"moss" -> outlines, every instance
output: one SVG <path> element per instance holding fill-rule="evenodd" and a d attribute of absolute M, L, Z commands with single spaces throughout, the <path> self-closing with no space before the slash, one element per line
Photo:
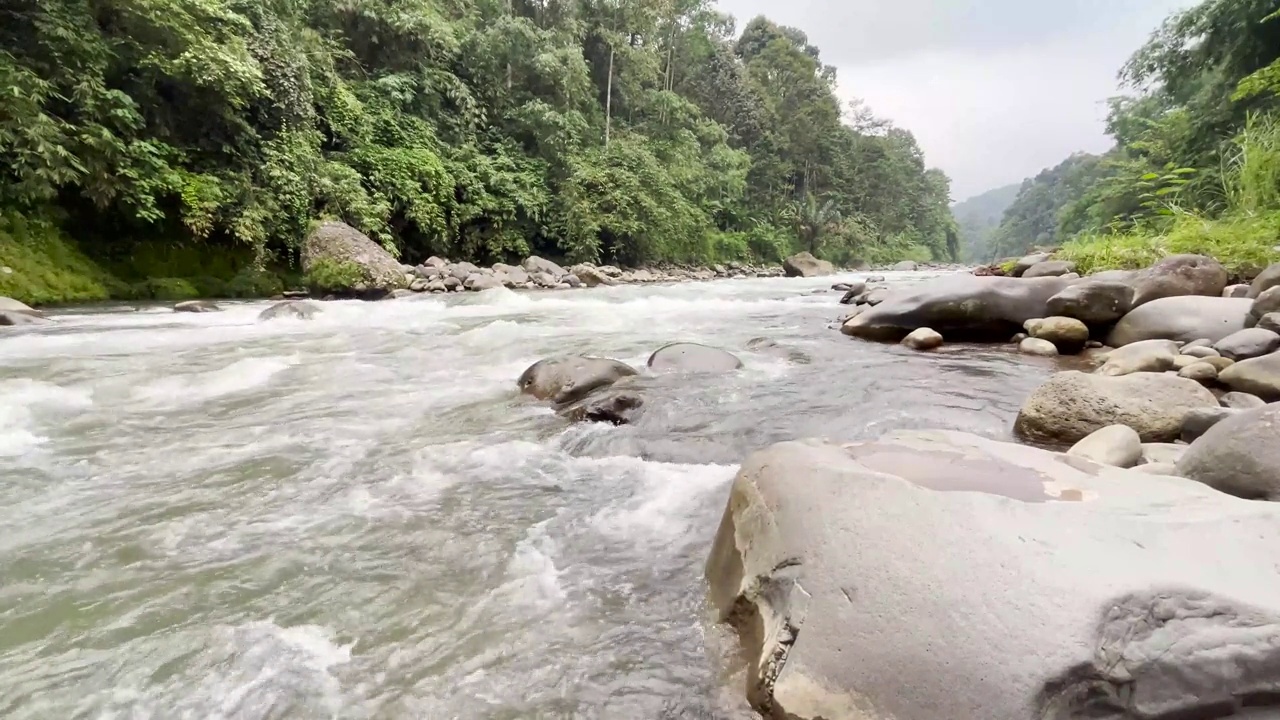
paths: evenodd
<path fill-rule="evenodd" d="M 125 285 L 82 253 L 75 243 L 63 234 L 54 223 L 38 218 L 30 218 L 14 213 L 0 213 L 0 296 L 7 296 L 32 305 L 103 301 L 127 292 Z"/>
<path fill-rule="evenodd" d="M 334 260 L 329 258 L 321 258 L 312 264 L 311 268 L 304 277 L 304 282 L 308 288 L 320 292 L 346 292 L 365 282 L 361 267 L 354 262 Z"/>
<path fill-rule="evenodd" d="M 1008 259 L 1008 260 L 1001 262 L 998 266 L 1001 271 L 1007 276 L 1012 276 L 1019 262 L 1019 259 Z"/>
<path fill-rule="evenodd" d="M 1189 215 L 1181 217 L 1165 234 L 1138 231 L 1120 234 L 1084 236 L 1066 243 L 1055 257 L 1076 262 L 1078 271 L 1083 274 L 1112 269 L 1138 269 L 1147 267 L 1165 256 L 1179 254 L 1200 254 L 1216 258 L 1233 275 L 1251 277 L 1270 264 L 1280 260 L 1280 212 L 1259 215 L 1209 220 Z"/>
<path fill-rule="evenodd" d="M 225 286 L 225 296 L 233 298 L 255 298 L 270 297 L 278 294 L 284 290 L 284 282 L 280 276 L 269 271 L 251 268 L 246 268 L 237 273 Z"/>

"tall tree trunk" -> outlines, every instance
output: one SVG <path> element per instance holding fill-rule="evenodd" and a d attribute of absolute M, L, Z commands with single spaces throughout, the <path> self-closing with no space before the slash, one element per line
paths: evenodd
<path fill-rule="evenodd" d="M 605 147 L 609 147 L 611 128 L 611 111 L 612 87 L 614 60 L 614 50 L 611 44 L 610 50 L 606 99 L 606 116 L 605 139 Z"/>

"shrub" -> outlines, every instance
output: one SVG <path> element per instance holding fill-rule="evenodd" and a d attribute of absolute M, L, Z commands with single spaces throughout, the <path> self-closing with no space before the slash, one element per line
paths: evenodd
<path fill-rule="evenodd" d="M 312 290 L 323 292 L 343 292 L 350 291 L 365 281 L 361 269 L 357 264 L 347 261 L 340 261 L 328 258 L 321 258 L 314 262 L 304 277 L 304 283 Z"/>

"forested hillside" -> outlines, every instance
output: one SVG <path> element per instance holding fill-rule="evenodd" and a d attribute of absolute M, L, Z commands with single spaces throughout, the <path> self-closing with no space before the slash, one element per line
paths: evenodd
<path fill-rule="evenodd" d="M 997 231 L 994 256 L 1017 255 L 1037 245 L 1065 244 L 1063 255 L 1078 261 L 1084 271 L 1101 267 L 1139 267 L 1168 252 L 1194 252 L 1215 255 L 1235 271 L 1247 272 L 1280 257 L 1275 248 L 1280 244 L 1280 0 L 1209 0 L 1171 16 L 1131 58 L 1119 74 L 1129 93 L 1111 102 L 1107 131 L 1116 140 L 1114 149 L 1100 157 L 1079 155 L 1027 182 Z"/>
<path fill-rule="evenodd" d="M 961 259 L 966 262 L 981 262 L 988 261 L 991 254 L 991 240 L 995 231 L 1000 225 L 1005 212 L 1015 199 L 1022 187 L 1019 183 L 994 189 L 952 205 L 952 212 L 959 228 Z"/>
<path fill-rule="evenodd" d="M 0 83 L 7 93 L 0 116 L 0 262 L 19 271 L 0 279 L 0 295 L 44 285 L 45 301 L 121 293 L 118 277 L 143 294 L 164 294 L 167 276 L 242 276 L 255 267 L 288 267 L 299 241 L 318 218 L 335 217 L 353 224 L 410 263 L 433 254 L 491 262 L 536 253 L 572 260 L 608 260 L 629 264 L 778 258 L 802 248 L 838 262 L 954 256 L 957 244 L 946 175 L 929 169 L 913 136 L 858 107 L 842 108 L 834 92 L 835 74 L 801 32 L 757 17 L 741 30 L 707 0 L 51 0 L 7 5 L 0 26 Z"/>

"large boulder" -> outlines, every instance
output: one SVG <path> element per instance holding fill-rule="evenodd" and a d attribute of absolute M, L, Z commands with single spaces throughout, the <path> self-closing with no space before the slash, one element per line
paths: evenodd
<path fill-rule="evenodd" d="M 1200 438 L 1213 427 L 1224 420 L 1237 414 L 1241 411 L 1225 407 L 1218 407 L 1214 408 L 1201 408 L 1191 411 L 1184 417 L 1182 430 L 1180 439 L 1184 442 L 1191 443 Z"/>
<path fill-rule="evenodd" d="M 310 320 L 317 314 L 321 312 L 321 308 L 315 303 L 303 300 L 295 300 L 276 303 L 259 314 L 258 321 L 267 321 L 279 319 Z"/>
<path fill-rule="evenodd" d="M 1255 327 L 1242 330 L 1232 334 L 1214 344 L 1213 348 L 1223 357 L 1238 361 L 1249 359 L 1272 353 L 1280 348 L 1280 335 L 1272 331 Z"/>
<path fill-rule="evenodd" d="M 583 356 L 565 356 L 541 360 L 526 370 L 518 379 L 517 384 L 522 393 L 562 405 L 579 401 L 594 391 L 611 385 L 623 378 L 636 375 L 636 371 L 628 365 L 615 360 Z"/>
<path fill-rule="evenodd" d="M 1051 253 L 1036 253 L 1025 256 L 1016 262 L 1010 274 L 1014 277 L 1021 277 L 1031 268 L 1038 264 L 1051 260 Z"/>
<path fill-rule="evenodd" d="M 1178 471 L 1181 476 L 1203 483 L 1223 492 L 1247 499 L 1280 501 L 1280 405 L 1275 404 L 1256 409 L 1238 412 L 1216 424 L 1190 446 L 1178 462 Z"/>
<path fill-rule="evenodd" d="M 1263 315 L 1256 325 L 1256 327 L 1269 330 L 1280 333 L 1280 312 L 1274 312 Z"/>
<path fill-rule="evenodd" d="M 571 267 L 571 274 L 577 278 L 581 283 L 587 287 L 608 286 L 615 285 L 616 281 L 599 268 L 589 264 L 581 264 Z"/>
<path fill-rule="evenodd" d="M 914 272 L 918 269 L 918 265 L 915 261 L 905 260 L 895 264 L 891 269 L 897 272 Z"/>
<path fill-rule="evenodd" d="M 1251 285 L 1247 296 L 1252 299 L 1258 297 L 1267 290 L 1273 287 L 1280 286 L 1280 263 L 1275 263 L 1266 268 L 1256 277 Z"/>
<path fill-rule="evenodd" d="M 557 281 L 568 273 L 564 268 L 553 262 L 537 256 L 530 256 L 523 261 L 522 265 L 523 269 L 531 275 L 536 277 L 539 273 L 545 273 Z"/>
<path fill-rule="evenodd" d="M 1110 281 L 1084 281 L 1067 287 L 1048 300 L 1047 309 L 1049 314 L 1075 318 L 1089 325 L 1105 325 L 1121 319 L 1132 307 L 1134 288 L 1127 283 Z"/>
<path fill-rule="evenodd" d="M 530 274 L 522 268 L 501 263 L 495 263 L 492 267 L 496 277 L 505 285 L 510 288 L 523 288 L 526 284 L 530 282 Z"/>
<path fill-rule="evenodd" d="M 1163 372 L 1174 369 L 1179 351 L 1178 344 L 1171 340 L 1156 340 L 1141 341 L 1110 351 L 1105 357 L 1104 363 L 1097 371 L 1098 375 L 1117 376 L 1127 375 L 1137 372 Z"/>
<path fill-rule="evenodd" d="M 38 314 L 14 310 L 0 310 L 0 326 L 30 326 L 51 324 L 51 321 Z"/>
<path fill-rule="evenodd" d="M 1280 567 L 1266 559 L 1280 554 L 1280 506 L 1246 502 L 1179 478 L 1158 477 L 959 433 L 913 432 L 845 446 L 818 441 L 788 442 L 759 451 L 746 460 L 735 480 L 705 568 L 716 619 L 735 629 L 744 653 L 746 699 L 763 717 L 793 720 L 1032 720 L 1224 718 L 1250 705 L 1245 717 L 1274 717 L 1280 676 Z"/>
<path fill-rule="evenodd" d="M 388 291 L 408 286 L 401 265 L 389 252 L 359 231 L 341 222 L 329 221 L 321 224 L 306 237 L 301 248 L 301 262 L 304 273 L 345 273 L 345 269 L 351 269 L 358 278 L 355 285 L 363 285 L 364 289 Z M 325 288 L 332 290 L 349 288 Z"/>
<path fill-rule="evenodd" d="M 835 269 L 833 264 L 824 260 L 820 260 L 807 252 L 802 252 L 785 259 L 783 263 L 784 272 L 787 277 L 815 277 L 833 274 Z"/>
<path fill-rule="evenodd" d="M 1220 372 L 1218 378 L 1219 382 L 1232 390 L 1255 395 L 1271 402 L 1280 401 L 1280 354 L 1274 353 L 1233 364 Z"/>
<path fill-rule="evenodd" d="M 1187 342 L 1203 338 L 1216 342 L 1244 328 L 1252 301 L 1245 299 L 1233 299 L 1190 295 L 1163 298 L 1146 303 L 1126 314 L 1112 330 L 1107 339 L 1107 345 L 1119 347 L 1143 340 L 1163 339 Z"/>
<path fill-rule="evenodd" d="M 1078 442 L 1100 429 L 1113 425 L 1125 425 L 1136 430 L 1144 442 L 1171 442 L 1179 438 L 1184 416 L 1193 409 L 1218 406 L 1218 401 L 1212 393 L 1197 382 L 1164 373 L 1137 373 L 1115 377 L 1074 371 L 1057 373 L 1034 391 L 1024 404 L 1015 422 L 1015 432 L 1034 442 L 1069 444 Z"/>
<path fill-rule="evenodd" d="M 1038 263 L 1025 271 L 1021 276 L 1025 278 L 1052 277 L 1063 276 L 1074 272 L 1076 267 L 1074 262 L 1050 260 Z"/>
<path fill-rule="evenodd" d="M 1228 272 L 1218 261 L 1210 257 L 1199 255 L 1174 255 L 1163 259 L 1137 275 L 1134 281 L 1135 291 L 1134 308 L 1162 298 L 1185 296 L 1212 296 L 1220 299 L 1229 279 Z"/>
<path fill-rule="evenodd" d="M 647 362 L 649 368 L 658 372 L 724 373 L 739 370 L 743 365 L 741 360 L 732 354 L 721 349 L 694 343 L 673 343 L 660 348 L 651 355 Z"/>
<path fill-rule="evenodd" d="M 892 293 L 880 304 L 846 324 L 845 334 L 876 340 L 898 340 L 917 328 L 929 327 L 954 340 L 976 337 L 1004 340 L 1018 332 L 1027 320 L 1045 317 L 1047 301 L 1072 282 L 1059 278 L 1022 279 L 1005 277 L 956 274 Z"/>
<path fill-rule="evenodd" d="M 474 291 L 481 291 L 499 288 L 504 286 L 504 280 L 494 274 L 482 271 L 470 274 L 465 280 L 463 284 L 466 289 Z"/>
<path fill-rule="evenodd" d="M 1280 285 L 1268 289 L 1254 299 L 1246 324 L 1251 327 L 1256 326 L 1265 315 L 1280 311 Z"/>
<path fill-rule="evenodd" d="M 39 315 L 40 313 L 26 304 L 11 298 L 0 296 L 0 312 L 17 312 L 35 315 Z"/>

